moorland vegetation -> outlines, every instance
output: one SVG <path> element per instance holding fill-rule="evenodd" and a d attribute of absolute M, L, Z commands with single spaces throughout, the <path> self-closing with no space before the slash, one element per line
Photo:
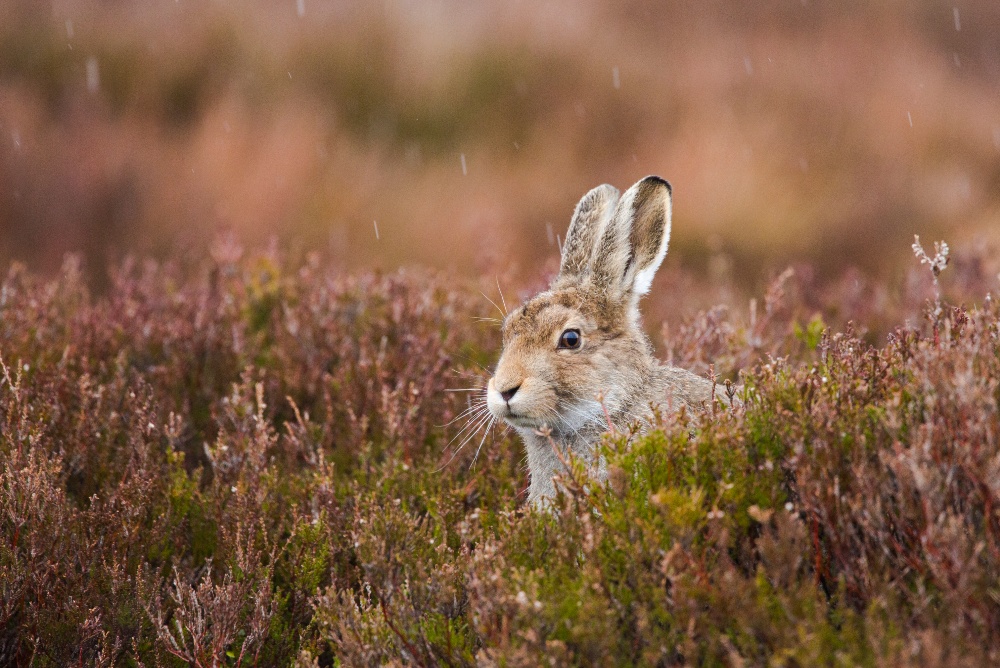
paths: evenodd
<path fill-rule="evenodd" d="M 89 290 L 75 258 L 49 279 L 14 264 L 0 286 L 0 663 L 37 666 L 504 665 L 989 665 L 1000 659 L 1000 307 L 988 294 L 999 285 L 997 255 L 983 245 L 957 249 L 941 276 L 919 264 L 893 285 L 867 281 L 858 272 L 819 286 L 804 267 L 784 272 L 751 304 L 732 303 L 687 315 L 655 338 L 662 357 L 703 374 L 743 381 L 741 406 L 696 413 L 661 410 L 654 430 L 604 436 L 609 479 L 597 484 L 571 459 L 549 513 L 525 505 L 526 473 L 519 439 L 501 430 L 485 433 L 460 418 L 494 362 L 499 343 L 484 285 L 430 272 L 346 274 L 313 257 L 299 261 L 222 244 L 204 261 L 127 261 L 109 270 L 110 284 L 100 295 Z M 682 298 L 706 303 L 726 290 L 707 286 Z M 663 280 L 696 285 L 671 269 Z"/>

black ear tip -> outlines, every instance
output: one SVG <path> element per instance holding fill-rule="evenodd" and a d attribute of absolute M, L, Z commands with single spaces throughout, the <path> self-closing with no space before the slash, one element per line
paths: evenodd
<path fill-rule="evenodd" d="M 656 175 L 650 175 L 641 180 L 642 182 L 651 184 L 655 184 L 664 186 L 667 190 L 668 194 L 672 195 L 672 187 L 670 183 L 666 180 Z"/>

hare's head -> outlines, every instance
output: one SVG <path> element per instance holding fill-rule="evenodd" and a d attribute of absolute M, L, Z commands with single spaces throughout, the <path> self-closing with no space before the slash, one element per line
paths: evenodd
<path fill-rule="evenodd" d="M 608 184 L 591 190 L 576 207 L 563 248 L 559 274 L 548 289 L 510 313 L 503 322 L 503 352 L 488 386 L 488 406 L 494 416 L 523 431 L 546 427 L 557 435 L 574 433 L 589 424 L 604 424 L 604 412 L 621 410 L 642 393 L 656 364 L 650 345 L 639 324 L 638 299 L 649 290 L 654 274 L 667 252 L 671 211 L 671 188 L 665 180 L 650 175 L 621 194 Z"/>

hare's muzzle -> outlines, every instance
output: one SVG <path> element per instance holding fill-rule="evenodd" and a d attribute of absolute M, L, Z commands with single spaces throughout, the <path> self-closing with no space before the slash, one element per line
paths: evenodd
<path fill-rule="evenodd" d="M 494 376 L 488 383 L 487 392 L 487 404 L 490 410 L 495 417 L 509 421 L 518 416 L 522 397 L 517 394 L 522 384 L 521 380 L 512 381 L 508 379 L 502 379 L 498 381 L 498 377 Z"/>

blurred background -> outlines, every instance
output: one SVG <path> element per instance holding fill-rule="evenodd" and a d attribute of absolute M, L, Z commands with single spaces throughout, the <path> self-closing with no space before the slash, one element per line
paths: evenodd
<path fill-rule="evenodd" d="M 661 174 L 675 186 L 674 230 L 668 267 L 754 286 L 792 262 L 809 262 L 819 274 L 836 275 L 852 266 L 875 275 L 912 260 L 913 234 L 955 242 L 1000 234 L 1000 3 L 995 0 L 782 0 L 769 3 L 591 0 L 533 2 L 258 0 L 6 0 L 0 4 L 0 261 L 18 259 L 41 271 L 58 268 L 66 251 L 79 252 L 92 273 L 130 253 L 160 256 L 205 252 L 222 230 L 253 246 L 276 242 L 295 251 L 316 251 L 347 269 L 423 264 L 473 276 L 500 267 L 514 275 L 533 275 L 556 264 L 558 240 L 578 199 L 593 186 L 607 181 L 623 189 L 647 173 Z"/>

